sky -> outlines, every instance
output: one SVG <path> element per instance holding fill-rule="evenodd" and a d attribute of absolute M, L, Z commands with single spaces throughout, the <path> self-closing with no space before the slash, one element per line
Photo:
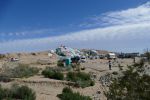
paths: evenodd
<path fill-rule="evenodd" d="M 150 44 L 150 0 L 0 0 L 0 53 L 17 52 L 26 52 L 47 50 L 54 49 L 61 45 L 61 44 L 75 48 L 99 49 L 104 50 L 114 51 L 121 52 L 141 52 L 145 49 L 150 47 L 149 42 Z"/>

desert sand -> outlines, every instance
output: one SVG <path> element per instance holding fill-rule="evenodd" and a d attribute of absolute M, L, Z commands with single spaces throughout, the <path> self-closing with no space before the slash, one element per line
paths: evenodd
<path fill-rule="evenodd" d="M 119 71 L 118 66 L 117 68 L 118 64 L 119 64 L 123 66 L 131 65 L 133 63 L 133 59 L 117 59 L 112 65 L 112 70 L 109 70 L 108 65 L 108 60 L 106 59 L 94 59 L 92 60 L 88 59 L 85 63 L 81 63 L 81 67 L 85 67 L 85 68 L 84 72 L 89 73 L 91 73 L 97 77 L 94 79 L 96 84 L 93 86 L 85 88 L 76 88 L 72 87 L 73 91 L 78 92 L 79 92 L 84 95 L 89 96 L 95 100 L 107 100 L 104 94 L 104 91 L 107 91 L 107 88 L 101 84 L 100 80 L 99 82 L 100 77 L 106 74 L 107 73 L 111 73 L 115 71 Z M 0 84 L 4 87 L 10 87 L 11 84 L 16 83 L 17 83 L 21 85 L 26 85 L 33 89 L 36 93 L 36 99 L 39 100 L 59 100 L 56 95 L 61 93 L 63 88 L 67 86 L 67 82 L 65 81 L 60 81 L 47 78 L 45 78 L 40 74 L 37 75 L 27 78 L 19 79 L 15 79 L 14 81 L 6 83 L 0 82 Z M 41 70 L 48 66 L 51 67 L 55 67 L 57 63 L 58 58 L 57 55 L 53 55 L 52 57 L 48 57 L 48 52 L 41 52 L 37 53 L 29 53 L 7 54 L 5 59 L 0 60 L 0 68 L 2 72 L 3 66 L 5 64 L 18 63 L 29 64 L 33 67 L 37 67 L 41 69 Z M 11 62 L 8 60 L 12 57 L 20 59 L 16 62 Z M 40 63 L 39 60 L 41 61 L 45 61 L 45 63 Z M 96 93 L 100 90 L 100 94 Z"/>

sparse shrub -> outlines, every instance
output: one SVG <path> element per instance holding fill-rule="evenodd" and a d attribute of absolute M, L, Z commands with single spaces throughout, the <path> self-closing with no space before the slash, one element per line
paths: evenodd
<path fill-rule="evenodd" d="M 2 100 L 4 97 L 4 91 L 1 86 L 0 84 L 0 100 Z"/>
<path fill-rule="evenodd" d="M 26 86 L 22 86 L 14 85 L 9 89 L 3 89 L 0 85 L 0 100 L 35 100 L 36 98 L 35 92 L 30 89 L 30 88 Z"/>
<path fill-rule="evenodd" d="M 65 87 L 62 92 L 62 94 L 56 95 L 62 100 L 93 100 L 88 96 L 84 96 L 77 92 L 78 93 L 75 93 L 72 91 L 73 90 L 67 87 Z"/>
<path fill-rule="evenodd" d="M 12 97 L 18 99 L 31 100 L 35 100 L 36 96 L 35 98 L 35 93 L 29 88 L 26 86 L 22 86 L 20 87 L 16 85 L 17 86 L 13 86 L 11 90 L 12 92 Z"/>
<path fill-rule="evenodd" d="M 5 55 L 4 54 L 0 54 L 0 59 L 6 58 L 5 57 Z"/>
<path fill-rule="evenodd" d="M 81 70 L 85 70 L 85 67 L 82 67 Z"/>
<path fill-rule="evenodd" d="M 70 81 L 75 82 L 75 86 L 77 87 L 81 87 L 84 88 L 89 86 L 93 86 L 95 84 L 94 81 L 92 81 L 89 74 L 82 72 L 74 73 L 76 72 L 68 72 L 67 75 L 67 80 Z"/>
<path fill-rule="evenodd" d="M 81 67 L 80 69 L 81 66 L 79 62 L 75 62 L 77 63 L 72 63 L 71 66 L 73 69 L 74 70 L 80 72 Z"/>
<path fill-rule="evenodd" d="M 50 68 L 46 68 L 46 69 L 42 71 L 42 76 L 43 74 L 46 78 L 50 78 L 59 80 L 63 80 L 64 78 L 63 72 L 62 74 L 60 71 L 56 71 L 56 70 Z"/>
<path fill-rule="evenodd" d="M 61 92 L 66 93 L 73 93 L 72 89 L 68 87 L 63 88 L 63 91 Z"/>
<path fill-rule="evenodd" d="M 59 72 L 55 72 L 53 76 L 50 78 L 58 79 L 59 80 L 63 80 L 64 78 L 64 77 L 63 73 Z"/>
<path fill-rule="evenodd" d="M 68 72 L 67 75 L 67 80 L 70 81 L 75 81 L 76 79 L 76 73 L 74 72 Z"/>
<path fill-rule="evenodd" d="M 82 72 L 77 72 L 79 73 L 73 72 L 68 72 L 67 75 L 67 80 L 70 80 L 75 81 L 79 78 L 83 80 L 90 80 L 90 75 L 86 73 Z"/>
<path fill-rule="evenodd" d="M 12 70 L 13 75 L 12 73 L 13 76 L 11 77 L 16 78 L 29 77 L 34 75 L 38 73 L 39 71 L 39 69 L 34 67 L 29 67 L 29 65 L 23 64 L 19 64 L 19 66 L 13 69 Z"/>
<path fill-rule="evenodd" d="M 58 62 L 57 60 L 57 66 L 60 67 L 64 67 L 64 63 L 63 62 L 59 60 Z"/>
<path fill-rule="evenodd" d="M 115 75 L 118 75 L 118 72 L 115 71 L 111 74 Z"/>
<path fill-rule="evenodd" d="M 44 77 L 48 78 L 54 74 L 53 71 L 45 69 L 45 70 L 42 71 L 42 75 L 44 75 Z"/>
<path fill-rule="evenodd" d="M 95 84 L 95 82 L 93 81 L 91 81 L 90 86 L 94 86 Z"/>
<path fill-rule="evenodd" d="M 6 68 L 0 75 L 0 79 L 3 81 L 7 81 L 8 79 L 8 81 L 12 78 L 18 78 L 29 77 L 34 75 L 38 73 L 39 71 L 39 69 L 34 67 L 29 67 L 29 65 L 24 64 L 20 64 L 16 67 L 12 68 Z"/>
<path fill-rule="evenodd" d="M 143 61 L 138 62 L 140 63 L 135 63 L 134 65 L 128 66 L 128 69 L 124 71 L 122 71 L 122 75 L 117 78 L 112 80 L 112 82 L 109 87 L 109 91 L 106 94 L 108 100 L 150 100 L 150 95 L 149 97 L 150 91 L 150 76 L 145 73 L 144 74 L 145 70 Z"/>
<path fill-rule="evenodd" d="M 36 56 L 36 53 L 31 53 L 31 55 Z"/>

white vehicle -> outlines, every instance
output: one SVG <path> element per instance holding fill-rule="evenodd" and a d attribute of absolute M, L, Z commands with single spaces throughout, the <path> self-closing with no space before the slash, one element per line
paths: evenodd
<path fill-rule="evenodd" d="M 51 57 L 54 55 L 52 53 L 48 53 L 48 56 Z"/>
<path fill-rule="evenodd" d="M 17 58 L 11 58 L 11 61 L 19 61 L 19 59 Z"/>
<path fill-rule="evenodd" d="M 116 59 L 116 54 L 114 53 L 108 53 L 107 58 L 110 59 Z"/>
<path fill-rule="evenodd" d="M 86 63 L 86 57 L 84 56 L 80 58 L 80 61 L 84 63 L 85 61 Z"/>

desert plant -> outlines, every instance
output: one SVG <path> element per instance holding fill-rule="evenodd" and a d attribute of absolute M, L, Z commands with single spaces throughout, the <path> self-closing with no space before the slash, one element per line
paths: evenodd
<path fill-rule="evenodd" d="M 0 59 L 6 58 L 5 57 L 5 55 L 4 54 L 0 54 Z"/>
<path fill-rule="evenodd" d="M 44 75 L 44 77 L 49 78 L 60 80 L 63 80 L 64 78 L 63 72 L 62 74 L 60 71 L 56 71 L 56 70 L 50 68 L 46 68 L 46 69 L 42 71 L 42 75 Z"/>
<path fill-rule="evenodd" d="M 93 86 L 95 84 L 93 80 L 92 82 L 92 79 L 91 79 L 89 74 L 82 72 L 76 72 L 78 73 L 74 72 L 68 72 L 67 75 L 66 79 L 69 81 L 75 82 L 75 86 L 78 87 L 82 87 L 82 88 L 90 86 Z"/>
<path fill-rule="evenodd" d="M 31 55 L 36 56 L 36 53 L 32 52 L 34 53 L 31 53 Z"/>
<path fill-rule="evenodd" d="M 78 93 L 74 93 L 71 88 L 65 87 L 62 92 L 62 94 L 56 95 L 62 100 L 93 100 L 88 96 L 84 96 L 77 92 Z"/>
<path fill-rule="evenodd" d="M 5 80 L 3 81 L 7 80 L 6 81 L 10 79 L 11 78 L 18 78 L 29 77 L 34 75 L 38 73 L 39 71 L 39 69 L 34 67 L 30 67 L 29 65 L 24 64 L 20 64 L 16 67 L 12 68 L 8 68 L 4 69 L 4 71 L 0 74 L 0 78 L 4 80 L 1 81 Z"/>
<path fill-rule="evenodd" d="M 81 70 L 80 66 L 81 68 L 80 62 L 75 62 L 77 63 L 72 63 L 71 66 L 73 69 L 74 70 L 80 72 L 80 68 Z"/>
<path fill-rule="evenodd" d="M 118 72 L 115 71 L 111 73 L 114 75 L 118 75 Z"/>
<path fill-rule="evenodd" d="M 11 85 L 13 86 L 9 89 L 2 88 L 0 85 L 0 100 L 35 100 L 36 98 L 35 92 L 30 89 L 29 87 L 25 86 L 19 86 L 15 84 L 16 85 Z"/>
<path fill-rule="evenodd" d="M 131 66 L 128 66 L 128 69 L 124 71 L 122 71 L 122 73 L 123 75 L 115 79 L 113 79 L 111 85 L 109 86 L 109 90 L 106 94 L 106 95 L 108 99 L 109 100 L 150 100 L 150 95 L 149 97 L 150 91 L 150 76 L 144 73 L 145 70 L 143 61 L 140 62 L 135 64 Z"/>
<path fill-rule="evenodd" d="M 91 81 L 90 86 L 94 86 L 95 84 L 95 82 L 93 81 Z"/>
<path fill-rule="evenodd" d="M 2 100 L 4 97 L 4 91 L 1 86 L 0 84 L 0 100 Z"/>
<path fill-rule="evenodd" d="M 34 75 L 38 73 L 39 71 L 39 69 L 35 67 L 29 67 L 29 65 L 23 64 L 19 64 L 19 66 L 11 70 L 12 74 L 12 77 L 15 78 L 29 77 Z"/>
<path fill-rule="evenodd" d="M 16 86 L 13 85 L 11 89 L 12 95 L 12 97 L 18 99 L 31 100 L 35 100 L 36 96 L 35 98 L 35 93 L 29 88 L 26 86 L 22 86 L 14 85 Z"/>
<path fill-rule="evenodd" d="M 64 87 L 62 92 L 65 93 L 73 93 L 72 89 L 68 87 Z"/>
<path fill-rule="evenodd" d="M 57 60 L 57 66 L 60 67 L 64 67 L 64 63 L 63 62 L 59 60 L 58 62 Z"/>

